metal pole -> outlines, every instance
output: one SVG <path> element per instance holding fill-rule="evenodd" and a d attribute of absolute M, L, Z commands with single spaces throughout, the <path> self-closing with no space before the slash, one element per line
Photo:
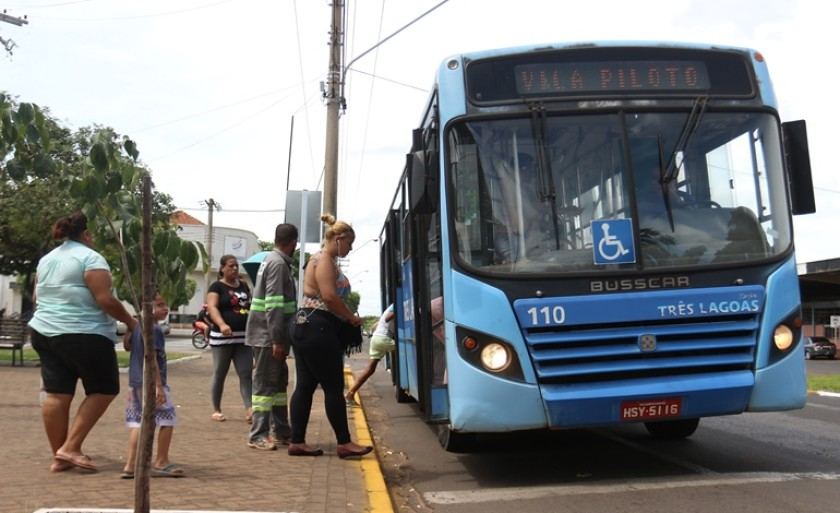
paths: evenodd
<path fill-rule="evenodd" d="M 204 293 L 205 299 L 203 302 L 206 302 L 206 297 L 210 284 L 213 265 L 213 254 L 212 250 L 213 242 L 213 213 L 215 205 L 215 201 L 211 198 L 206 201 L 208 208 L 208 222 L 206 238 L 206 248 L 208 263 L 208 269 L 205 275 Z"/>
<path fill-rule="evenodd" d="M 301 224 L 299 234 L 300 247 L 299 256 L 298 294 L 298 305 L 302 305 L 303 293 L 303 284 L 305 260 L 305 248 L 307 237 L 307 203 L 308 191 L 303 189 L 301 196 Z"/>
<path fill-rule="evenodd" d="M 292 149 L 294 125 L 294 116 L 292 116 L 291 121 L 290 134 L 289 151 L 287 169 L 287 177 L 286 192 L 289 192 L 290 183 L 291 167 Z"/>

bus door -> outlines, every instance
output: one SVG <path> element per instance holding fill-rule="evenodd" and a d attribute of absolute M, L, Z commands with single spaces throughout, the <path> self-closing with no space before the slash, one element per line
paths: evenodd
<path fill-rule="evenodd" d="M 414 151 L 408 160 L 406 178 L 410 188 L 408 201 L 409 211 L 401 226 L 404 231 L 404 249 L 408 249 L 403 268 L 403 303 L 413 307 L 404 309 L 404 314 L 412 316 L 405 324 L 412 329 L 409 336 L 413 336 L 414 355 L 404 355 L 409 367 L 409 394 L 418 400 L 426 421 L 440 423 L 448 422 L 448 396 L 445 383 L 446 369 L 445 342 L 443 319 L 443 269 L 441 235 L 441 224 L 440 177 L 437 151 L 435 147 L 435 130 L 416 130 L 415 134 Z"/>
<path fill-rule="evenodd" d="M 398 211 L 392 209 L 388 214 L 385 225 L 379 237 L 380 245 L 380 287 L 381 295 L 380 299 L 381 309 L 383 313 L 389 305 L 396 305 L 400 304 L 397 300 L 397 291 L 401 284 L 401 270 L 400 266 L 401 258 L 398 245 L 391 242 L 399 240 L 399 232 Z M 398 373 L 396 366 L 397 360 L 396 356 L 397 350 L 386 353 L 385 358 L 386 369 L 390 370 L 392 384 L 396 385 Z M 397 329 L 402 325 L 400 309 L 394 308 Z M 395 335 L 395 342 L 399 342 L 400 338 L 397 331 Z"/>
<path fill-rule="evenodd" d="M 396 336 L 391 368 L 396 400 L 400 402 L 408 402 L 417 397 L 416 351 L 414 321 L 414 287 L 412 277 L 412 268 L 417 258 L 411 249 L 412 230 L 410 228 L 406 198 L 406 184 L 403 180 L 395 198 L 392 210 L 390 211 L 383 230 L 382 250 L 383 270 L 383 284 L 387 289 L 387 295 L 394 305 L 396 324 Z"/>
<path fill-rule="evenodd" d="M 418 359 L 418 397 L 428 422 L 448 422 L 448 395 L 446 385 L 446 353 L 443 309 L 442 264 L 441 253 L 440 216 L 436 213 L 429 215 L 418 215 L 415 222 L 417 237 L 417 265 L 415 271 L 414 281 L 416 288 L 415 323 Z"/>

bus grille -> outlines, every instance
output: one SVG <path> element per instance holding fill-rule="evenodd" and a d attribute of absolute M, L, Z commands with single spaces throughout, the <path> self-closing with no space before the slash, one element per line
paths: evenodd
<path fill-rule="evenodd" d="M 759 319 L 757 315 L 743 315 L 716 319 L 712 318 L 690 321 L 604 325 L 588 328 L 579 326 L 566 330 L 540 328 L 525 330 L 525 337 L 539 382 L 545 384 L 569 384 L 652 378 L 753 369 Z M 651 348 L 650 341 L 655 337 L 655 347 Z M 648 344 L 642 344 L 643 335 Z"/>

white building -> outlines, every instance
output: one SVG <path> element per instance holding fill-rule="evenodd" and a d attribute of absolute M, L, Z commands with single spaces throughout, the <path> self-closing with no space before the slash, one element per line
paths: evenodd
<path fill-rule="evenodd" d="M 21 309 L 22 301 L 21 296 L 18 292 L 18 284 L 15 277 L 7 276 L 0 276 L 0 309 L 4 309 L 4 316 L 10 316 L 21 313 Z"/>
<path fill-rule="evenodd" d="M 179 227 L 177 233 L 184 240 L 198 242 L 204 245 L 207 252 L 210 266 L 209 272 L 205 276 L 200 263 L 190 276 L 196 281 L 196 289 L 195 294 L 190 302 L 171 312 L 170 317 L 172 323 L 189 322 L 198 312 L 205 301 L 208 286 L 218 279 L 220 257 L 230 254 L 236 256 L 240 263 L 241 278 L 247 281 L 252 286 L 245 270 L 241 267 L 241 263 L 261 250 L 256 234 L 246 230 L 216 226 L 212 226 L 212 244 L 208 246 L 209 226 L 183 211 L 177 211 L 172 217 L 171 222 Z"/>

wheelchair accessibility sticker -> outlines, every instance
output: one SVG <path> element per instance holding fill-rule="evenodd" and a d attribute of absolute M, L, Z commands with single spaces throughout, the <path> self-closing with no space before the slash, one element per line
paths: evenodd
<path fill-rule="evenodd" d="M 613 219 L 595 221 L 591 224 L 594 255 L 594 263 L 599 264 L 632 263 L 636 261 L 633 239 L 632 224 L 631 219 Z"/>

